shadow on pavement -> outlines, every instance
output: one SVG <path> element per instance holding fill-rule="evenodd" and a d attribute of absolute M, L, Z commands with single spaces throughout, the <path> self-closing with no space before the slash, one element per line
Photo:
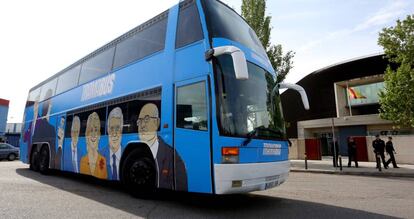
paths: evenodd
<path fill-rule="evenodd" d="M 185 218 L 203 217 L 226 218 L 270 218 L 268 217 L 296 218 L 391 218 L 388 216 L 363 211 L 317 203 L 253 194 L 249 194 L 216 196 L 190 193 L 166 192 L 166 191 L 161 192 L 151 200 L 138 199 L 126 194 L 119 183 L 99 180 L 92 177 L 63 172 L 58 172 L 48 176 L 43 175 L 25 168 L 16 169 L 17 174 L 22 176 L 73 194 L 86 198 L 140 217 Z"/>

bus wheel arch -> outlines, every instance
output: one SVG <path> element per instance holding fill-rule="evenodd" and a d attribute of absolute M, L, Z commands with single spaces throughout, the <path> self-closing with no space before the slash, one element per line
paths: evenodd
<path fill-rule="evenodd" d="M 120 164 L 120 178 L 121 182 L 127 191 L 134 196 L 142 198 L 149 198 L 155 191 L 157 186 L 156 183 L 158 173 L 156 167 L 155 160 L 150 149 L 148 145 L 144 143 L 132 143 L 128 144 L 123 153 Z M 144 175 L 145 173 L 145 177 L 141 177 Z"/>

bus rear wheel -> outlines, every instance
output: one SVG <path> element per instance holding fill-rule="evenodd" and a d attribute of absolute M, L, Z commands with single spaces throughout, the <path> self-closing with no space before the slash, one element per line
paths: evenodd
<path fill-rule="evenodd" d="M 32 154 L 31 152 L 30 163 L 30 167 L 29 165 L 30 170 L 36 171 L 40 171 L 39 170 L 38 151 L 37 153 L 36 149 L 33 149 Z"/>
<path fill-rule="evenodd" d="M 141 150 L 136 150 L 127 156 L 123 166 L 122 171 L 121 180 L 124 186 L 129 193 L 136 197 L 145 198 L 150 198 L 155 193 L 156 189 L 156 172 L 155 163 L 153 159 L 148 156 L 144 155 Z"/>
<path fill-rule="evenodd" d="M 39 172 L 46 175 L 49 173 L 49 162 L 50 158 L 49 154 L 49 150 L 47 146 L 43 146 L 41 149 L 39 156 Z"/>

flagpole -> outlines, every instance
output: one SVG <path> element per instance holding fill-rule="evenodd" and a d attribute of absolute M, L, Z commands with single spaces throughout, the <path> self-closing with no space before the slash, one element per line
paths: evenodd
<path fill-rule="evenodd" d="M 349 87 L 348 82 L 346 82 L 347 90 L 346 94 L 347 92 L 348 105 L 349 103 L 350 116 L 352 116 L 352 110 L 350 98 L 349 91 Z"/>

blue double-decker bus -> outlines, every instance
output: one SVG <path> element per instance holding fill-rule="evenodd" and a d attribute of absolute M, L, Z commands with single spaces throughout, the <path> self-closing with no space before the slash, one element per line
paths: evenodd
<path fill-rule="evenodd" d="M 158 189 L 164 189 L 213 194 L 241 193 L 272 188 L 283 183 L 289 174 L 288 147 L 279 96 L 279 88 L 292 88 L 300 91 L 307 109 L 308 105 L 305 92 L 298 85 L 279 84 L 275 80 L 276 76 L 263 47 L 254 32 L 240 15 L 221 2 L 214 0 L 186 0 L 110 42 L 29 90 L 24 117 L 24 125 L 21 137 L 21 161 L 30 164 L 30 169 L 46 174 L 52 169 L 90 175 L 100 179 L 119 181 L 134 195 L 148 194 Z"/>

